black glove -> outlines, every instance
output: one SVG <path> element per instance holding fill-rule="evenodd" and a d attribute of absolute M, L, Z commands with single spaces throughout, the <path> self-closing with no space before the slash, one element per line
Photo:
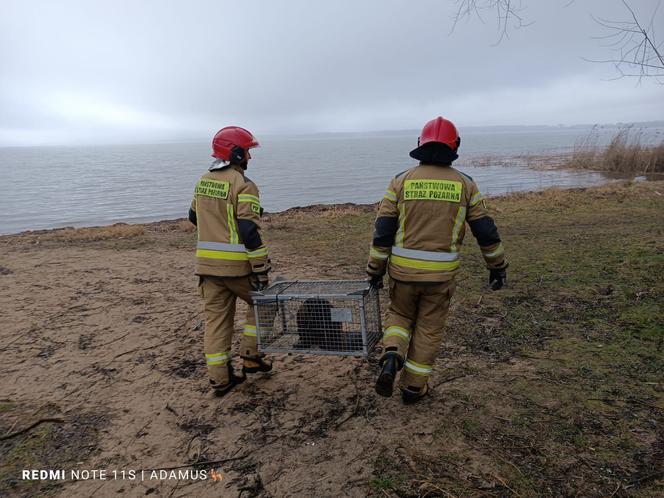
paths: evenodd
<path fill-rule="evenodd" d="M 506 268 L 500 269 L 490 269 L 489 284 L 490 288 L 495 291 L 501 289 L 507 281 Z"/>
<path fill-rule="evenodd" d="M 383 288 L 384 287 L 383 282 L 383 276 L 381 275 L 369 275 L 369 284 L 370 290 L 376 291 Z"/>
<path fill-rule="evenodd" d="M 269 284 L 269 280 L 268 273 L 267 272 L 263 273 L 253 273 L 251 279 L 251 284 L 254 291 L 261 291 L 267 288 Z"/>

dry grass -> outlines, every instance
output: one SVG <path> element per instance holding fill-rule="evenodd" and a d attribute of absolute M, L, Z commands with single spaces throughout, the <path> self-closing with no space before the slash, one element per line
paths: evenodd
<path fill-rule="evenodd" d="M 179 220 L 176 225 L 177 229 L 177 230 L 188 233 L 192 233 L 196 231 L 196 226 L 192 224 L 189 220 Z"/>
<path fill-rule="evenodd" d="M 76 228 L 68 228 L 50 231 L 40 235 L 39 240 L 44 241 L 75 242 L 81 241 L 86 242 L 107 240 L 126 239 L 141 236 L 145 234 L 145 227 L 142 225 L 130 225 L 120 223 L 102 227 Z"/>
<path fill-rule="evenodd" d="M 332 220 L 364 213 L 374 213 L 377 208 L 376 205 L 371 205 L 346 203 L 347 204 L 337 204 L 327 205 L 321 204 L 303 207 L 298 207 L 290 208 L 284 211 L 275 213 L 268 213 L 264 216 L 263 221 L 268 223 L 285 219 L 294 220 L 328 219 Z"/>
<path fill-rule="evenodd" d="M 620 130 L 613 138 L 607 147 L 598 146 L 598 131 L 595 126 L 588 135 L 577 141 L 573 154 L 564 166 L 570 168 L 599 170 L 604 171 L 646 174 L 664 172 L 664 140 L 655 146 L 643 145 L 642 130 L 635 130 L 631 127 L 626 127 Z"/>

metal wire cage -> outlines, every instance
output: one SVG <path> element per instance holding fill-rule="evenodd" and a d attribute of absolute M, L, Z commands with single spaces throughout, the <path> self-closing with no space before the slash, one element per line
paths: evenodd
<path fill-rule="evenodd" d="M 381 337 L 381 316 L 378 292 L 369 288 L 367 280 L 337 281 L 284 281 L 276 282 L 261 292 L 253 294 L 253 302 L 256 319 L 258 351 L 262 352 L 301 353 L 328 355 L 368 356 Z"/>

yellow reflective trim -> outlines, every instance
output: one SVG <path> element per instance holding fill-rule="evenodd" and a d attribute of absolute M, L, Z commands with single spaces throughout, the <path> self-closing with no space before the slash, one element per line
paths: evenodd
<path fill-rule="evenodd" d="M 407 341 L 411 340 L 410 339 L 410 332 L 406 329 L 396 326 L 391 326 L 386 328 L 384 332 L 383 339 L 385 339 L 392 336 L 396 336 Z"/>
<path fill-rule="evenodd" d="M 225 365 L 230 358 L 230 352 L 223 352 L 221 353 L 205 354 L 206 360 L 207 365 Z"/>
<path fill-rule="evenodd" d="M 504 252 L 504 248 L 502 244 L 500 244 L 495 250 L 489 253 L 483 253 L 484 258 L 493 258 L 502 255 Z"/>
<path fill-rule="evenodd" d="M 207 178 L 201 178 L 195 188 L 195 195 L 201 195 L 214 198 L 227 199 L 229 191 L 230 183 L 226 181 L 215 180 Z"/>
<path fill-rule="evenodd" d="M 385 191 L 384 198 L 394 202 L 398 201 L 397 200 L 397 198 L 396 193 L 388 189 L 388 190 Z"/>
<path fill-rule="evenodd" d="M 422 180 L 406 180 L 404 183 L 404 193 L 403 195 L 404 201 L 419 200 L 429 200 L 453 202 L 461 202 L 462 182 L 449 180 L 420 179 Z"/>
<path fill-rule="evenodd" d="M 416 375 L 428 375 L 432 370 L 432 366 L 418 363 L 411 360 L 407 359 L 404 365 L 405 369 L 412 373 Z"/>
<path fill-rule="evenodd" d="M 269 255 L 268 254 L 268 249 L 265 247 L 252 251 L 248 251 L 247 253 L 249 258 L 257 258 L 265 256 Z"/>
<path fill-rule="evenodd" d="M 474 206 L 480 202 L 483 198 L 482 194 L 479 192 L 477 192 L 471 199 L 469 204 L 471 207 Z"/>
<path fill-rule="evenodd" d="M 379 259 L 384 260 L 388 258 L 390 256 L 386 253 L 383 253 L 372 247 L 370 250 L 370 256 Z"/>
<path fill-rule="evenodd" d="M 390 263 L 410 268 L 438 271 L 451 271 L 459 268 L 460 260 L 449 262 L 426 261 L 407 258 L 400 256 L 396 256 L 393 254 L 390 259 Z"/>
<path fill-rule="evenodd" d="M 394 326 L 389 326 L 385 328 L 385 332 L 396 330 L 401 331 L 410 336 L 410 332 L 408 329 L 398 326 L 396 326 L 392 325 Z"/>
<path fill-rule="evenodd" d="M 432 365 L 422 364 L 414 361 L 410 359 L 407 359 L 407 363 L 408 363 L 415 366 L 419 368 L 432 370 Z"/>
<path fill-rule="evenodd" d="M 256 337 L 256 326 L 246 325 L 244 327 L 244 332 L 243 332 L 245 336 L 254 337 Z"/>
<path fill-rule="evenodd" d="M 211 359 L 207 359 L 206 361 L 207 365 L 210 365 L 223 366 L 227 364 L 229 360 L 225 358 L 220 358 L 222 359 L 214 359 L 216 360 Z"/>
<path fill-rule="evenodd" d="M 464 206 L 459 206 L 455 220 L 452 235 L 452 239 L 450 249 L 451 252 L 457 252 L 457 244 L 460 231 L 465 221 L 465 217 L 466 209 Z"/>
<path fill-rule="evenodd" d="M 244 261 L 248 261 L 248 255 L 245 253 L 222 251 L 200 249 L 196 249 L 196 257 L 214 259 L 225 260 Z"/>
<path fill-rule="evenodd" d="M 227 216 L 229 231 L 229 241 L 231 244 L 238 243 L 239 241 L 236 228 L 235 223 L 234 209 L 232 204 L 228 202 L 227 207 Z"/>
<path fill-rule="evenodd" d="M 224 357 L 228 357 L 229 356 L 229 352 L 227 351 L 226 352 L 207 354 L 205 354 L 205 357 L 208 358 Z"/>
<path fill-rule="evenodd" d="M 254 202 L 260 204 L 260 201 L 258 197 L 254 195 L 248 194 L 239 194 L 238 197 L 238 202 Z"/>
<path fill-rule="evenodd" d="M 406 217 L 405 204 L 402 203 L 399 207 L 399 227 L 395 239 L 395 247 L 403 247 L 404 236 L 405 232 L 405 221 Z"/>

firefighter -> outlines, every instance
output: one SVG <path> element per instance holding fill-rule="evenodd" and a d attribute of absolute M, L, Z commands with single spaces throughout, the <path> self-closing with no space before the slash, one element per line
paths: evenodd
<path fill-rule="evenodd" d="M 457 156 L 460 138 L 453 123 L 438 116 L 425 125 L 418 140 L 418 147 L 410 152 L 410 156 L 420 161 L 418 165 L 399 174 L 392 179 L 380 203 L 367 268 L 372 288 L 380 288 L 386 270 L 390 277 L 390 304 L 383 334 L 384 350 L 380 362 L 382 368 L 375 386 L 377 394 L 391 397 L 396 375 L 403 368 L 399 384 L 404 404 L 414 403 L 427 394 L 429 377 L 443 337 L 443 327 L 455 287 L 455 278 L 460 264 L 459 255 L 467 222 L 479 245 L 489 272 L 489 283 L 493 291 L 501 288 L 506 280 L 507 263 L 499 234 L 492 218 L 488 215 L 484 199 L 473 179 L 450 166 Z"/>
<path fill-rule="evenodd" d="M 199 292 L 203 300 L 206 316 L 204 339 L 204 349 L 210 383 L 217 396 L 222 396 L 246 379 L 246 373 L 269 372 L 273 366 L 257 353 L 256 324 L 250 292 L 264 289 L 268 284 L 269 261 L 268 251 L 261 238 L 259 227 L 261 210 L 258 187 L 244 175 L 251 157 L 249 150 L 260 145 L 250 132 L 240 127 L 228 126 L 215 133 L 212 144 L 214 163 L 197 183 L 189 214 L 190 221 L 197 226 L 196 273 L 199 277 Z M 231 348 L 237 297 L 249 304 L 239 353 L 243 361 L 242 375 L 235 375 L 232 365 Z"/>

